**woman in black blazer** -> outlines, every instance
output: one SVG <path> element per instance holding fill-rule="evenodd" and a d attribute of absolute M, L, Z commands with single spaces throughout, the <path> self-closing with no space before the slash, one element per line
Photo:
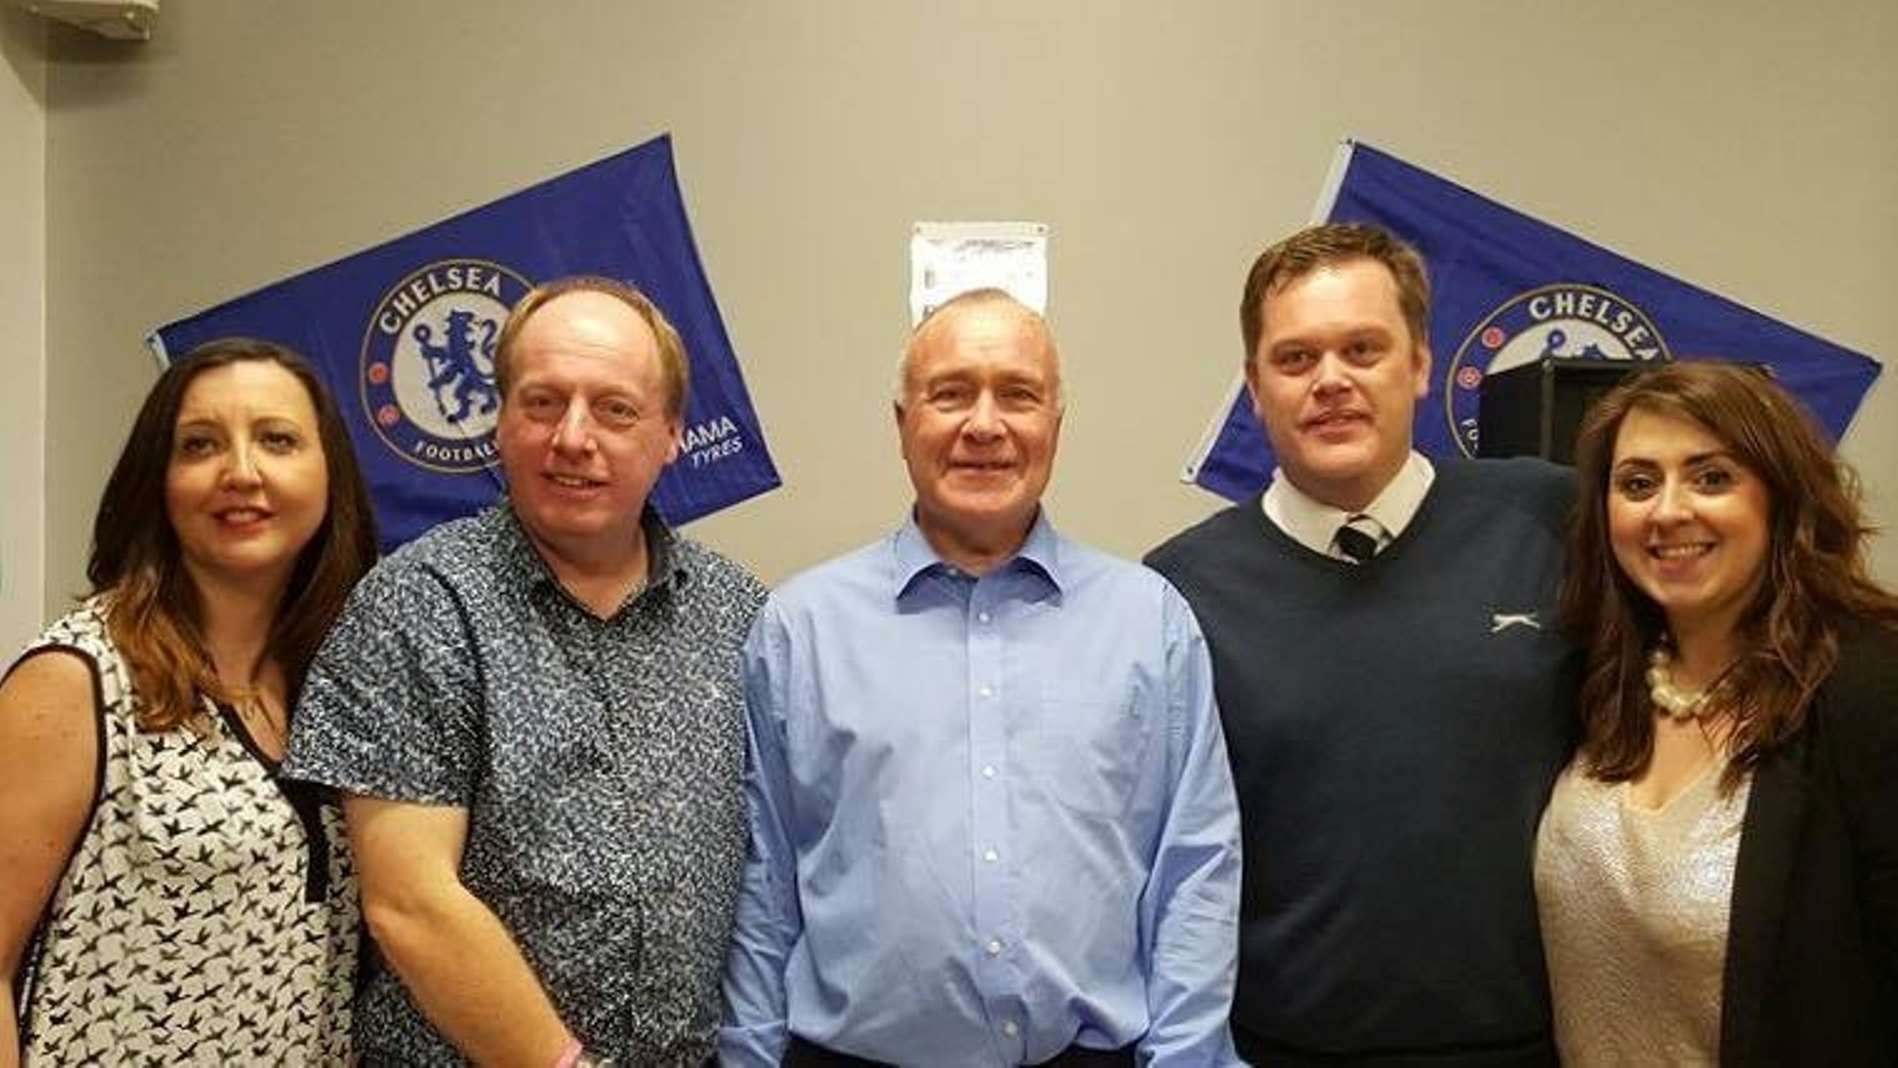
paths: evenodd
<path fill-rule="evenodd" d="M 1868 578 L 1856 485 L 1806 414 L 1763 374 L 1750 368 L 1696 361 L 1634 376 L 1606 397 L 1587 418 L 1576 447 L 1580 488 L 1561 603 L 1564 626 L 1586 648 L 1579 754 L 1555 784 L 1538 836 L 1535 876 L 1559 1045 L 1565 1064 L 1857 1065 L 1898 1063 L 1898 599 Z"/>

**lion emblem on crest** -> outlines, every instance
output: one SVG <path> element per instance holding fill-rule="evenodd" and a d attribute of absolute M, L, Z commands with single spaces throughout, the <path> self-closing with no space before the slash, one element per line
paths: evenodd
<path fill-rule="evenodd" d="M 478 318 L 475 312 L 464 309 L 452 309 L 448 312 L 443 344 L 434 344 L 434 329 L 427 323 L 415 324 L 412 333 L 431 372 L 425 386 L 434 392 L 445 418 L 451 423 L 459 424 L 468 418 L 478 401 L 482 415 L 493 413 L 498 405 L 493 382 L 493 360 L 494 340 L 500 324 L 492 317 Z M 482 333 L 478 342 L 474 336 L 477 325 Z M 456 409 L 449 412 L 451 394 Z"/>

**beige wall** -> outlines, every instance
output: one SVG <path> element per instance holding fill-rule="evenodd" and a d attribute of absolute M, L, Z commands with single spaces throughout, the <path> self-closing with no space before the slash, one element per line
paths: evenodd
<path fill-rule="evenodd" d="M 0 664 L 39 629 L 45 597 L 43 542 L 46 516 L 44 487 L 45 389 L 45 230 L 46 122 L 44 104 L 46 73 L 44 28 L 36 18 L 10 7 L 0 7 L 0 147 L 0 261 L 0 388 Z"/>
<path fill-rule="evenodd" d="M 906 230 L 913 219 L 1028 218 L 1053 224 L 1052 303 L 1074 391 L 1052 503 L 1066 530 L 1129 555 L 1215 508 L 1215 499 L 1175 481 L 1179 464 L 1237 365 L 1235 301 L 1245 267 L 1262 244 L 1305 220 L 1338 138 L 1355 135 L 1650 263 L 1881 358 L 1898 332 L 1898 5 L 1887 3 L 1496 4 L 1484 1 L 1351 5 L 1241 0 L 1156 4 L 1071 0 L 590 3 L 166 0 L 156 41 L 121 47 L 56 32 L 49 101 L 49 610 L 79 585 L 90 513 L 126 422 L 153 372 L 138 340 L 150 327 L 671 129 L 700 246 L 788 487 L 695 528 L 772 580 L 887 530 L 908 501 L 886 403 L 889 368 L 905 324 Z M 1880 383 L 1843 448 L 1865 471 L 1880 521 L 1898 520 L 1898 387 Z M 1880 574 L 1898 582 L 1898 545 L 1878 545 Z"/>

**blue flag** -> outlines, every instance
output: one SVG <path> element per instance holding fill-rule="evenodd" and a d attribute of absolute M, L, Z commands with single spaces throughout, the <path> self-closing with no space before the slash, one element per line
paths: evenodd
<path fill-rule="evenodd" d="M 696 248 L 677 186 L 670 138 L 662 137 L 339 261 L 301 274 L 156 330 L 148 342 L 163 360 L 183 354 L 202 342 L 229 335 L 259 336 L 294 348 L 315 363 L 345 415 L 376 507 L 385 551 L 443 521 L 475 512 L 496 498 L 503 486 L 492 436 L 498 404 L 492 377 L 494 342 L 511 306 L 537 282 L 579 273 L 611 276 L 634 284 L 659 306 L 684 339 L 692 373 L 683 448 L 654 488 L 651 502 L 670 523 L 682 524 L 780 485 Z"/>
<path fill-rule="evenodd" d="M 1770 365 L 1777 380 L 1809 408 L 1835 440 L 1842 436 L 1881 368 L 1877 362 L 1623 257 L 1357 142 L 1346 142 L 1327 187 L 1336 190 L 1315 216 L 1326 221 L 1379 223 L 1414 244 L 1426 261 L 1434 290 L 1431 326 L 1432 382 L 1417 412 L 1414 441 L 1419 451 L 1432 456 L 1475 455 L 1479 389 L 1485 376 L 1549 356 L 1646 362 L 1717 358 Z M 1264 488 L 1276 463 L 1241 379 L 1219 409 L 1185 470 L 1184 478 L 1229 499 L 1242 499 Z"/>

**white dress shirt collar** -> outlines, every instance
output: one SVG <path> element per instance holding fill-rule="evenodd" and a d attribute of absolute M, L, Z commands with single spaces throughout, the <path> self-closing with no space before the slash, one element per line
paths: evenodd
<path fill-rule="evenodd" d="M 1275 469 L 1271 482 L 1262 498 L 1262 509 L 1267 519 L 1296 541 L 1318 554 L 1342 558 L 1335 545 L 1337 530 L 1351 515 L 1369 515 L 1380 528 L 1379 550 L 1400 536 L 1421 506 L 1434 480 L 1434 470 L 1427 458 L 1412 449 L 1404 465 L 1376 497 L 1361 512 L 1348 512 L 1323 503 L 1302 491 L 1287 478 L 1282 468 Z"/>

